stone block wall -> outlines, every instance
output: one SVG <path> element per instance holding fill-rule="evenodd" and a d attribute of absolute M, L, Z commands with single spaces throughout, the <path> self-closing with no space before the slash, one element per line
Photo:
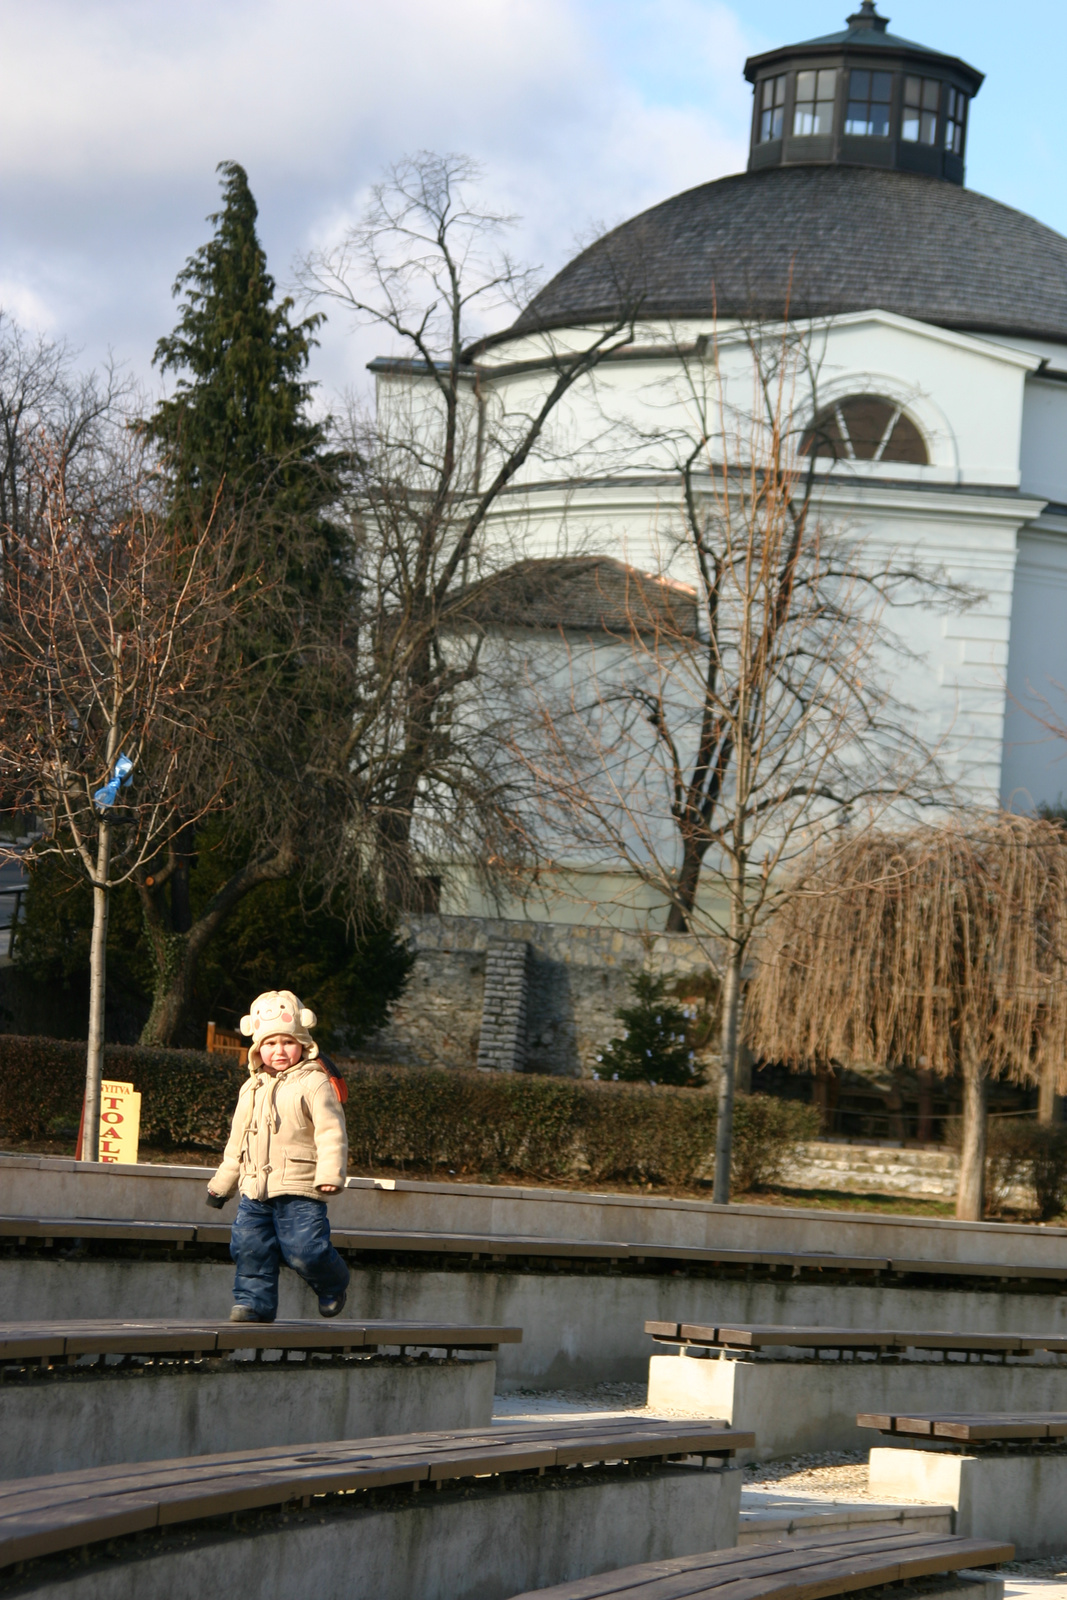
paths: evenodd
<path fill-rule="evenodd" d="M 403 929 L 417 956 L 404 997 L 394 1006 L 391 1022 L 372 1043 L 373 1053 L 381 1058 L 417 1064 L 458 1067 L 505 1066 L 508 1050 L 512 1066 L 557 1075 L 589 1075 L 598 1052 L 620 1029 L 613 1012 L 631 999 L 630 980 L 645 967 L 673 978 L 705 973 L 708 962 L 689 935 L 641 935 L 630 931 L 552 923 L 424 914 L 406 917 Z M 507 984 L 525 967 L 525 1018 L 505 1021 Z M 482 1053 L 483 1013 L 488 1024 Z"/>
<path fill-rule="evenodd" d="M 487 944 L 477 1062 L 478 1067 L 503 1070 L 522 1070 L 525 1065 L 527 1048 L 528 966 L 528 945 L 524 940 L 490 938 Z"/>

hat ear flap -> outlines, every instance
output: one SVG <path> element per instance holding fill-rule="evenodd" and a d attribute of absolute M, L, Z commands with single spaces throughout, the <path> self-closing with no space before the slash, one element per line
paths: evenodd
<path fill-rule="evenodd" d="M 300 1010 L 299 1017 L 299 1021 L 301 1026 L 308 1029 L 312 1028 L 316 1025 L 317 1019 L 316 1014 L 310 1009 L 305 1007 Z"/>
<path fill-rule="evenodd" d="M 240 1022 L 240 1031 L 243 1035 L 250 1036 L 254 1033 L 253 1023 L 251 1015 L 245 1015 Z"/>

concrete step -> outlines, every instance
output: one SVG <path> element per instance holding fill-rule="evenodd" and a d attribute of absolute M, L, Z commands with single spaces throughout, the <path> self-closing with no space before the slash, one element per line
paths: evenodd
<path fill-rule="evenodd" d="M 22 1561 L 17 1592 L 73 1600 L 186 1600 L 208 1594 L 251 1593 L 261 1600 L 485 1600 L 604 1571 L 616 1561 L 658 1560 L 735 1546 L 741 1473 L 727 1464 L 702 1468 L 700 1454 L 721 1455 L 730 1438 L 713 1423 L 666 1424 L 634 1419 L 611 1426 L 572 1420 L 562 1425 L 529 1425 L 306 1445 L 300 1450 L 232 1453 L 20 1480 L 0 1486 L 0 1568 Z"/>
<path fill-rule="evenodd" d="M 912 1500 L 936 1495 L 951 1503 L 955 1511 L 955 1531 L 965 1535 L 977 1527 L 983 1535 L 1012 1541 L 1021 1560 L 1060 1555 L 1066 1542 L 1063 1510 L 1067 1495 L 1067 1447 L 1060 1443 L 1044 1448 L 1022 1443 L 1017 1449 L 969 1444 L 962 1450 L 896 1447 L 878 1447 L 870 1451 L 869 1481 L 871 1492 L 881 1497 Z"/>
<path fill-rule="evenodd" d="M 1067 1373 L 1053 1358 L 1008 1364 L 929 1360 L 885 1364 L 875 1361 L 696 1360 L 683 1356 L 654 1356 L 649 1363 L 648 1406 L 660 1415 L 723 1416 L 735 1427 L 754 1432 L 758 1443 L 754 1456 L 740 1459 L 775 1460 L 805 1452 L 864 1451 L 870 1447 L 871 1433 L 856 1422 L 860 1413 L 914 1414 L 934 1410 L 1020 1412 L 1060 1410 Z"/>
<path fill-rule="evenodd" d="M 929 1532 L 949 1534 L 953 1533 L 954 1507 L 949 1504 L 899 1504 L 858 1501 L 847 1502 L 808 1496 L 784 1494 L 772 1487 L 765 1489 L 753 1486 L 742 1489 L 738 1545 L 778 1542 L 802 1533 L 827 1532 L 875 1525 L 911 1533 Z"/>
<path fill-rule="evenodd" d="M 649 1366 L 645 1320 L 969 1328 L 976 1331 L 1067 1332 L 1067 1296 L 1058 1293 L 1067 1260 L 1067 1230 L 733 1205 L 724 1209 L 696 1200 L 592 1194 L 488 1185 L 357 1179 L 330 1205 L 331 1223 L 340 1236 L 363 1236 L 347 1253 L 353 1276 L 349 1306 L 359 1316 L 510 1322 L 524 1327 L 524 1342 L 500 1350 L 498 1373 L 502 1387 L 583 1387 L 605 1379 L 643 1381 Z M 183 1234 L 171 1244 L 97 1239 L 76 1250 L 71 1239 L 0 1237 L 0 1303 L 9 1317 L 218 1316 L 228 1311 L 233 1273 L 223 1236 L 233 1209 L 217 1214 L 203 1204 L 208 1171 L 172 1166 L 127 1168 L 0 1155 L 0 1215 L 37 1219 L 145 1219 Z M 283 1271 L 280 1316 L 315 1317 L 315 1298 L 293 1274 Z M 708 1250 L 775 1254 L 776 1267 L 701 1258 Z M 509 1240 L 538 1241 L 538 1255 L 507 1256 Z M 393 1255 L 380 1244 L 392 1232 L 404 1235 L 408 1247 Z M 788 1263 L 782 1252 L 803 1252 L 813 1264 Z M 214 1229 L 220 1241 L 201 1247 L 200 1233 Z M 544 1254 L 548 1240 L 559 1240 L 558 1260 Z M 614 1241 L 620 1260 L 599 1259 Z M 581 1240 L 593 1254 L 572 1255 Z"/>
<path fill-rule="evenodd" d="M 236 1450 L 400 1433 L 488 1426 L 491 1417 L 496 1368 L 491 1356 L 442 1359 L 377 1355 L 323 1360 L 310 1355 L 282 1361 L 280 1350 L 257 1362 L 241 1356 L 190 1361 L 162 1358 L 118 1365 L 4 1369 L 0 1388 L 0 1480 Z"/>

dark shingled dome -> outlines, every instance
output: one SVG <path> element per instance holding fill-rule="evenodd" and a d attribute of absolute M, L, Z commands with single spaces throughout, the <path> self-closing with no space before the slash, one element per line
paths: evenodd
<path fill-rule="evenodd" d="M 1067 240 L 1027 215 L 950 182 L 900 171 L 830 165 L 779 168 L 729 177 L 679 194 L 618 227 L 579 255 L 537 295 L 505 336 L 610 319 L 623 304 L 638 302 L 645 317 L 781 317 L 788 299 L 793 317 L 827 316 L 876 308 L 957 330 L 1034 336 L 1067 343 Z"/>

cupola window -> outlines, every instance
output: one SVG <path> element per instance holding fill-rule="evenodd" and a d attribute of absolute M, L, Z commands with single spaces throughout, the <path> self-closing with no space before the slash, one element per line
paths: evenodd
<path fill-rule="evenodd" d="M 799 71 L 797 75 L 793 131 L 794 136 L 801 137 L 832 134 L 837 72 L 833 69 Z"/>
<path fill-rule="evenodd" d="M 906 141 L 931 146 L 937 144 L 937 127 L 941 85 L 940 80 L 909 75 L 905 79 L 903 118 L 901 136 Z"/>
<path fill-rule="evenodd" d="M 781 138 L 783 133 L 785 105 L 786 73 L 764 80 L 761 89 L 761 106 L 759 128 L 759 142 L 764 143 Z"/>
<path fill-rule="evenodd" d="M 957 155 L 962 155 L 967 97 L 957 89 L 949 86 L 945 132 L 945 149 Z"/>
<path fill-rule="evenodd" d="M 846 118 L 845 132 L 849 135 L 873 137 L 888 137 L 889 133 L 892 77 L 890 73 L 857 69 L 850 71 L 849 95 Z"/>
<path fill-rule="evenodd" d="M 922 435 L 900 405 L 878 396 L 861 395 L 848 397 L 824 409 L 805 433 L 800 449 L 802 454 L 829 458 L 836 461 L 871 461 L 926 465 L 930 458 Z"/>

